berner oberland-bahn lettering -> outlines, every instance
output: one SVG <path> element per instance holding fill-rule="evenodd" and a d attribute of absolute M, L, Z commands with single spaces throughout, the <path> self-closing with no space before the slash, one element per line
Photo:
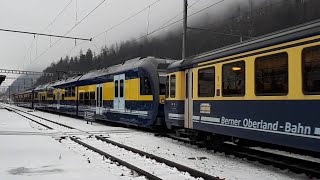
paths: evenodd
<path fill-rule="evenodd" d="M 240 126 L 249 128 L 265 130 L 274 131 L 280 131 L 288 133 L 297 134 L 312 135 L 312 128 L 309 126 L 304 125 L 300 123 L 295 124 L 291 122 L 285 122 L 284 124 L 280 124 L 278 120 L 273 123 L 264 121 L 265 120 L 254 120 L 250 118 L 238 119 L 234 119 L 223 117 L 219 118 L 221 119 L 220 123 L 225 125 L 234 126 Z M 314 129 L 314 134 L 317 135 L 318 129 L 317 131 L 318 127 Z"/>

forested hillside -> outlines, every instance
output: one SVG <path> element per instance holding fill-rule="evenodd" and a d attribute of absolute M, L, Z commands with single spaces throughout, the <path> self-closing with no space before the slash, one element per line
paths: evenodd
<path fill-rule="evenodd" d="M 320 5 L 320 0 L 260 0 L 259 2 L 254 0 L 244 0 L 229 6 L 227 11 L 219 16 L 210 16 L 210 13 L 206 13 L 188 22 L 188 26 L 196 29 L 188 29 L 188 39 L 187 54 L 189 56 L 211 50 L 228 45 L 239 42 L 241 35 L 243 40 L 254 37 L 313 20 L 320 18 L 320 13 L 319 9 Z M 102 48 L 100 53 L 94 55 L 91 49 L 81 51 L 78 56 L 72 57 L 63 57 L 58 61 L 53 63 L 43 71 L 48 72 L 64 71 L 67 72 L 72 71 L 87 72 L 94 69 L 102 68 L 121 63 L 132 58 L 139 57 L 151 56 L 177 59 L 181 59 L 181 51 L 182 31 L 180 27 L 179 29 L 174 29 L 169 33 L 165 34 L 161 34 L 152 38 L 146 38 L 138 40 L 133 39 L 110 46 Z M 52 78 L 45 77 L 39 78 L 36 84 L 40 84 L 49 81 L 58 79 L 58 73 Z"/>

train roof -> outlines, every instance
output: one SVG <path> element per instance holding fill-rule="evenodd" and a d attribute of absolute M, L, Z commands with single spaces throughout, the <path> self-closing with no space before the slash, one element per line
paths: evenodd
<path fill-rule="evenodd" d="M 33 90 L 25 90 L 27 91 L 13 93 L 13 95 L 21 95 L 29 93 L 32 93 Z"/>
<path fill-rule="evenodd" d="M 59 80 L 53 83 L 52 86 L 53 87 L 62 87 L 69 86 L 77 82 L 82 76 L 83 75 L 76 75 L 78 76 L 73 76 L 65 79 Z"/>
<path fill-rule="evenodd" d="M 122 64 L 111 66 L 105 69 L 97 70 L 90 72 L 82 76 L 79 80 L 79 81 L 84 80 L 96 78 L 102 76 L 108 75 L 110 74 L 114 74 L 122 72 L 139 67 L 140 67 L 147 63 L 151 63 L 156 66 L 159 66 L 159 64 L 169 64 L 175 61 L 174 60 L 162 59 L 161 59 L 153 57 L 149 57 L 143 58 L 140 57 L 129 60 L 128 60 Z"/>
<path fill-rule="evenodd" d="M 196 55 L 192 56 L 173 64 L 169 68 L 170 70 L 175 69 L 181 69 L 193 67 L 199 63 L 220 58 L 237 54 L 258 49 L 265 47 L 279 44 L 283 43 L 313 36 L 320 34 L 320 20 L 317 20 L 299 25 L 289 28 L 271 33 L 244 41 L 245 42 L 238 43 L 228 46 Z"/>
<path fill-rule="evenodd" d="M 39 91 L 46 90 L 47 86 L 51 83 L 45 83 L 47 84 L 43 84 L 38 86 L 33 90 L 35 91 Z"/>
<path fill-rule="evenodd" d="M 65 87 L 75 85 L 83 85 L 88 84 L 93 80 L 99 80 L 99 77 L 102 77 L 107 75 L 119 73 L 124 72 L 128 70 L 144 66 L 144 65 L 149 64 L 155 65 L 157 69 L 165 69 L 169 66 L 168 65 L 176 61 L 174 60 L 157 58 L 153 57 L 148 57 L 144 58 L 139 57 L 132 59 L 128 60 L 121 64 L 111 66 L 107 68 L 96 70 L 91 71 L 85 74 L 80 76 L 76 76 L 63 80 L 61 80 L 53 84 L 53 87 Z"/>

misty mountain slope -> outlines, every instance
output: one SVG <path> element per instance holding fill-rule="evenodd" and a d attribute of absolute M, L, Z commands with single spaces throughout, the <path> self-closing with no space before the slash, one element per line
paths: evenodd
<path fill-rule="evenodd" d="M 320 11 L 317 10 L 320 5 L 320 1 L 316 0 L 266 0 L 254 1 L 255 0 L 226 1 L 224 6 L 218 11 L 213 11 L 210 8 L 197 16 L 191 17 L 188 21 L 188 26 L 199 30 L 191 29 L 188 30 L 188 39 L 187 52 L 188 56 L 197 54 L 239 42 L 241 38 L 243 40 L 279 30 L 299 24 L 320 18 Z M 89 49 L 84 53 L 82 50 L 77 57 L 62 57 L 58 62 L 54 62 L 43 71 L 56 73 L 54 77 L 42 77 L 34 84 L 37 85 L 58 79 L 58 70 L 60 78 L 62 74 L 69 74 L 63 72 L 77 71 L 85 73 L 91 70 L 98 69 L 121 63 L 131 58 L 151 56 L 175 59 L 181 59 L 181 55 L 182 33 L 181 26 L 169 30 L 166 34 L 159 34 L 138 41 L 133 39 L 118 43 L 111 46 L 102 48 L 100 54 L 95 54 Z"/>

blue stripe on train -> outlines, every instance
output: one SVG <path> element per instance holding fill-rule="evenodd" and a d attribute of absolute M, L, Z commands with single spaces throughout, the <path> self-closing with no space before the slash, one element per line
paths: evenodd
<path fill-rule="evenodd" d="M 169 129 L 171 129 L 172 126 L 179 127 L 184 127 L 184 119 L 182 118 L 175 117 L 171 116 L 169 117 L 170 114 L 173 114 L 180 115 L 180 116 L 184 114 L 184 101 L 172 100 L 167 100 L 164 106 L 165 112 L 165 118 L 166 124 Z"/>
<path fill-rule="evenodd" d="M 280 101 L 194 101 L 193 107 L 194 125 L 194 129 L 244 138 L 271 143 L 316 151 L 320 151 L 320 122 L 317 118 L 320 114 L 320 101 L 312 100 L 307 101 L 289 100 L 286 101 L 282 100 Z M 201 109 L 201 105 L 206 107 L 210 106 L 210 113 L 200 113 Z"/>

